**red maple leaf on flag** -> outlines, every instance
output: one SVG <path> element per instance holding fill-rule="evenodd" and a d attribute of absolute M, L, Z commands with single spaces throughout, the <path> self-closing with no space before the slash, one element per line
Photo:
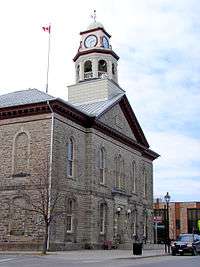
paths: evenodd
<path fill-rule="evenodd" d="M 42 28 L 45 32 L 49 32 L 49 34 L 51 30 L 51 26 L 50 25 L 48 26 L 43 26 Z"/>

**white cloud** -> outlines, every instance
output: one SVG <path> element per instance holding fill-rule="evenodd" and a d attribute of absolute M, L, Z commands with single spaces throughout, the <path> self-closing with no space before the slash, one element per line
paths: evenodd
<path fill-rule="evenodd" d="M 168 132 L 151 132 L 149 136 L 152 143 L 156 146 L 155 149 L 157 151 L 161 154 L 161 158 L 157 159 L 154 165 L 155 167 L 155 180 L 154 187 L 155 195 L 164 194 L 167 190 L 172 194 L 174 199 L 184 200 L 184 198 L 190 200 L 198 200 L 199 196 L 200 182 L 200 168 L 199 170 L 200 162 L 200 140 L 193 138 L 185 136 L 182 134 L 172 131 Z"/>

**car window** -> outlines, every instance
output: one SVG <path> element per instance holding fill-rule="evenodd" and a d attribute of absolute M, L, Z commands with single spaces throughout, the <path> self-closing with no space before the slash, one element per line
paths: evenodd
<path fill-rule="evenodd" d="M 193 235 L 181 235 L 183 236 L 179 236 L 177 240 L 183 242 L 193 242 Z"/>
<path fill-rule="evenodd" d="M 196 239 L 198 240 L 196 241 L 200 241 L 200 236 L 198 234 Z"/>

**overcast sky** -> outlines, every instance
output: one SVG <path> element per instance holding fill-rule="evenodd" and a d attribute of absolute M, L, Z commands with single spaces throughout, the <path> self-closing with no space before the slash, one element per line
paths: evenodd
<path fill-rule="evenodd" d="M 67 85 L 73 84 L 75 80 L 74 64 L 72 60 L 77 51 L 80 39 L 79 32 L 86 29 L 91 20 L 90 16 L 95 8 L 97 12 L 97 21 L 100 21 L 112 36 L 111 41 L 113 49 L 120 57 L 119 64 L 119 84 L 125 91 L 136 115 L 152 148 L 162 156 L 154 162 L 154 191 L 155 197 L 163 196 L 168 190 L 173 201 L 200 201 L 200 125 L 199 121 L 200 113 L 200 16 L 200 0 L 192 0 L 97 0 L 72 1 L 62 0 L 0 0 L 0 32 L 1 36 L 0 49 L 0 94 L 28 88 L 37 88 L 45 91 L 46 78 L 47 50 L 48 33 L 43 32 L 41 27 L 51 22 L 52 26 L 52 33 L 49 88 L 49 94 L 67 99 Z"/>

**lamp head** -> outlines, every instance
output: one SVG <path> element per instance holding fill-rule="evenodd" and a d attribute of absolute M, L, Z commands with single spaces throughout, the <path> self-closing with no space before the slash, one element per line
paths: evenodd
<path fill-rule="evenodd" d="M 116 211 L 118 215 L 119 215 L 121 211 L 121 207 L 117 207 Z"/>
<path fill-rule="evenodd" d="M 167 194 L 164 196 L 165 200 L 165 201 L 168 205 L 170 201 L 170 199 L 171 198 L 168 191 Z"/>
<path fill-rule="evenodd" d="M 131 209 L 128 209 L 127 212 L 128 217 L 131 213 Z"/>

